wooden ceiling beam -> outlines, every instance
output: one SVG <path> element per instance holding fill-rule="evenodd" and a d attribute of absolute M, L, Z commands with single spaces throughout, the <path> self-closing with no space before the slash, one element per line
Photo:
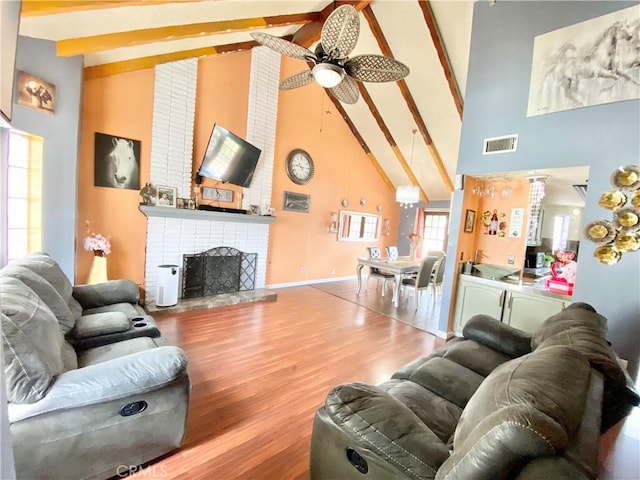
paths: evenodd
<path fill-rule="evenodd" d="M 160 5 L 170 3 L 189 3 L 203 1 L 201 0 L 22 0 L 22 5 L 21 16 L 26 17 L 42 16 L 81 11 L 137 6 Z"/>
<path fill-rule="evenodd" d="M 83 68 L 84 80 L 89 80 L 154 67 L 155 65 L 192 58 L 204 57 L 213 55 L 245 51 L 260 45 L 254 41 L 243 42 L 213 47 L 208 47 L 139 58 L 129 60 L 97 65 Z"/>
<path fill-rule="evenodd" d="M 447 53 L 434 15 L 429 0 L 425 1 L 417 1 L 422 11 L 424 19 L 426 23 L 433 43 L 437 52 L 440 63 L 442 67 L 457 110 L 461 120 L 463 113 L 463 100 Z"/>
<path fill-rule="evenodd" d="M 403 79 L 396 82 L 398 86 L 416 125 L 429 151 L 444 184 L 450 193 L 453 191 L 453 184 L 439 154 L 415 101 L 405 80 Z M 383 55 L 395 58 L 378 22 L 370 6 L 367 6 L 362 12 L 369 25 L 370 28 L 374 35 Z"/>
<path fill-rule="evenodd" d="M 194 24 L 176 25 L 154 28 L 143 29 L 62 40 L 57 41 L 57 56 L 66 57 L 146 44 L 150 43 L 170 41 L 188 38 L 193 38 L 261 28 L 283 27 L 293 25 L 304 25 L 316 22 L 320 15 L 318 12 L 229 20 Z"/>
<path fill-rule="evenodd" d="M 362 98 L 365 102 L 394 153 L 403 169 L 409 178 L 413 185 L 418 186 L 420 190 L 420 196 L 425 204 L 429 204 L 429 199 L 407 161 L 402 153 L 385 122 L 378 110 L 373 100 L 366 89 L 363 83 L 357 82 L 358 87 Z"/>
<path fill-rule="evenodd" d="M 326 94 L 332 102 L 337 111 L 338 111 L 349 128 L 351 132 L 369 159 L 372 165 L 387 186 L 392 192 L 395 191 L 395 187 L 390 179 L 368 146 L 360 133 L 341 104 L 334 96 L 326 92 Z"/>

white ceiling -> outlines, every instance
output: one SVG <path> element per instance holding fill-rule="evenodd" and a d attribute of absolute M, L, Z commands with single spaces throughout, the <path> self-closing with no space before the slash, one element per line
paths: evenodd
<path fill-rule="evenodd" d="M 396 152 L 398 151 L 410 167 L 429 201 L 450 199 L 451 189 L 455 175 L 461 124 L 461 117 L 458 111 L 426 22 L 417 0 L 376 0 L 372 2 L 351 2 L 358 8 L 369 5 L 395 58 L 411 68 L 405 82 L 418 110 L 419 115 L 433 141 L 430 153 L 421 132 L 414 136 L 412 130 L 420 130 L 397 83 L 364 84 L 397 146 L 393 149 L 372 115 L 369 106 L 362 98 L 354 105 L 343 105 L 345 110 L 393 185 L 408 184 L 410 180 Z M 247 28 L 229 33 L 209 34 L 175 39 L 181 33 L 163 32 L 163 38 L 130 46 L 132 35 L 138 30 L 212 22 L 326 11 L 334 9 L 332 1 L 184 0 L 165 1 L 159 0 L 123 1 L 127 6 L 113 7 L 113 1 L 106 0 L 80 1 L 72 2 L 50 2 L 58 5 L 49 10 L 23 13 L 19 30 L 22 35 L 59 42 L 78 38 L 85 68 L 176 52 L 252 41 Z M 473 0 L 429 2 L 459 91 L 465 92 Z M 382 53 L 363 13 L 360 13 L 360 37 L 350 57 L 364 53 Z M 132 32 L 115 45 L 99 51 L 88 51 L 101 40 L 94 37 L 117 32 Z M 292 35 L 304 26 L 295 25 L 256 29 L 277 36 Z M 445 176 L 438 169 L 434 160 L 434 150 L 441 159 Z M 320 88 L 316 84 L 301 88 Z"/>
<path fill-rule="evenodd" d="M 430 29 L 417 0 L 376 0 L 371 2 L 351 2 L 359 9 L 370 8 L 394 58 L 406 64 L 411 71 L 404 81 L 417 109 L 413 115 L 397 82 L 363 84 L 373 102 L 371 106 L 361 97 L 355 105 L 342 105 L 355 127 L 394 186 L 412 183 L 401 162 L 406 162 L 429 201 L 449 200 L 455 175 L 462 120 L 444 71 L 448 68 L 455 80 L 463 104 L 466 83 L 472 18 L 473 0 L 433 0 L 428 2 L 436 24 L 435 36 L 439 37 L 447 58 L 444 64 L 438 55 Z M 22 13 L 20 31 L 22 35 L 59 42 L 58 48 L 68 48 L 64 41 L 74 39 L 86 68 L 150 57 L 156 62 L 168 61 L 161 56 L 214 46 L 218 47 L 252 41 L 250 31 L 262 31 L 277 36 L 293 35 L 303 27 L 302 23 L 269 28 L 248 28 L 245 22 L 228 25 L 239 31 L 201 34 L 200 29 L 210 32 L 210 25 L 200 25 L 187 38 L 182 30 L 162 30 L 157 39 L 150 39 L 151 29 L 276 16 L 325 12 L 325 17 L 335 7 L 331 1 L 191 0 L 122 0 L 116 8 L 113 0 L 77 0 L 73 2 L 52 2 L 50 9 Z M 584 168 L 550 174 L 547 191 L 548 200 L 563 204 L 574 204 L 580 201 L 571 185 L 585 182 L 588 172 Z M 360 54 L 383 54 L 364 14 L 360 13 L 360 36 L 351 57 Z M 433 142 L 429 149 L 415 118 L 417 113 Z M 105 41 L 98 35 L 125 34 L 107 47 L 99 46 Z M 371 111 L 372 106 L 378 111 L 389 135 L 385 135 Z M 321 26 L 324 18 L 317 14 L 313 19 Z M 527 172 L 512 173 L 511 177 L 531 174 Z M 135 40 L 136 31 L 142 31 L 142 39 Z M 438 156 L 442 163 L 442 170 L 437 167 Z M 301 88 L 321 88 L 314 84 Z M 301 60 L 301 70 L 307 67 Z"/>

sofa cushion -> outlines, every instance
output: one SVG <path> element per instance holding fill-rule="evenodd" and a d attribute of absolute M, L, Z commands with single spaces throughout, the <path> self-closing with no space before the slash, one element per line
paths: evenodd
<path fill-rule="evenodd" d="M 79 304 L 72 296 L 73 286 L 56 261 L 47 254 L 43 252 L 36 252 L 19 259 L 12 261 L 12 265 L 22 266 L 34 272 L 39 275 L 51 284 L 54 289 L 56 289 L 62 298 L 67 299 L 69 308 L 76 320 L 80 317 L 82 310 Z"/>
<path fill-rule="evenodd" d="M 496 368 L 486 379 L 468 403 L 461 417 L 455 432 L 453 453 L 438 472 L 436 478 L 450 480 L 470 477 L 477 478 L 491 478 L 497 480 L 511 478 L 529 459 L 556 454 L 565 450 L 570 437 L 575 435 L 580 426 L 590 385 L 590 366 L 584 357 L 572 347 L 555 346 L 542 349 L 508 362 Z"/>
<path fill-rule="evenodd" d="M 409 380 L 414 382 L 425 388 L 450 401 L 461 408 L 464 408 L 468 401 L 483 381 L 484 377 L 463 366 L 449 360 L 438 357 L 434 357 L 412 373 Z"/>
<path fill-rule="evenodd" d="M 512 358 L 506 354 L 491 348 L 481 343 L 471 340 L 459 342 L 447 349 L 442 357 L 459 364 L 485 377 L 491 373 L 496 367 L 508 361 Z"/>
<path fill-rule="evenodd" d="M 103 313 L 110 312 L 119 312 L 123 313 L 126 317 L 130 319 L 135 317 L 144 316 L 147 314 L 142 307 L 128 303 L 117 303 L 114 304 L 98 307 L 86 309 L 83 311 L 83 315 L 87 315 Z"/>
<path fill-rule="evenodd" d="M 77 339 L 82 339 L 112 333 L 125 331 L 130 328 L 130 323 L 127 317 L 123 312 L 111 312 L 97 313 L 83 316 L 77 321 L 72 333 L 73 337 Z"/>
<path fill-rule="evenodd" d="M 80 352 L 78 355 L 78 365 L 80 368 L 104 362 L 127 355 L 146 350 L 152 349 L 161 346 L 167 346 L 166 340 L 159 338 L 139 337 L 137 338 L 126 340 L 111 344 L 105 345 Z"/>
<path fill-rule="evenodd" d="M 2 276 L 10 277 L 19 279 L 36 293 L 51 310 L 57 319 L 64 334 L 66 334 L 73 328 L 76 319 L 69 307 L 69 298 L 64 298 L 49 282 L 32 270 L 20 265 L 11 264 L 4 267 L 0 272 Z"/>
<path fill-rule="evenodd" d="M 11 277 L 0 277 L 0 286 L 2 293 L 2 332 L 5 373 L 8 401 L 16 403 L 31 403 L 40 400 L 45 394 L 53 377 L 64 371 L 62 356 L 62 350 L 64 339 L 57 320 L 47 305 L 32 290 L 19 280 Z"/>

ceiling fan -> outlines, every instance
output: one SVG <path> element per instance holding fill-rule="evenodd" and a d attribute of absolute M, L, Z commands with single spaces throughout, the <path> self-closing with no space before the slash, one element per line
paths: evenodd
<path fill-rule="evenodd" d="M 315 81 L 323 87 L 328 89 L 339 101 L 349 104 L 357 103 L 359 92 L 355 80 L 363 82 L 387 82 L 401 80 L 409 74 L 409 67 L 392 58 L 380 55 L 359 55 L 349 59 L 348 56 L 354 48 L 359 36 L 360 24 L 357 10 L 352 5 L 343 5 L 334 10 L 328 17 L 322 28 L 320 41 L 314 52 L 304 47 L 278 37 L 259 32 L 251 33 L 252 37 L 261 44 L 281 54 L 310 62 L 313 66 L 310 70 L 298 73 L 284 80 L 280 85 L 280 90 L 287 90 L 305 86 Z"/>

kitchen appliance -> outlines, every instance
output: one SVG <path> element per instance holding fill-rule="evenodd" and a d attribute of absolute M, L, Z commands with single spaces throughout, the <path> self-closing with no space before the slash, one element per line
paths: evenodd
<path fill-rule="evenodd" d="M 544 266 L 544 262 L 545 252 L 527 252 L 525 259 L 526 265 L 525 263 L 525 268 L 541 268 Z"/>

